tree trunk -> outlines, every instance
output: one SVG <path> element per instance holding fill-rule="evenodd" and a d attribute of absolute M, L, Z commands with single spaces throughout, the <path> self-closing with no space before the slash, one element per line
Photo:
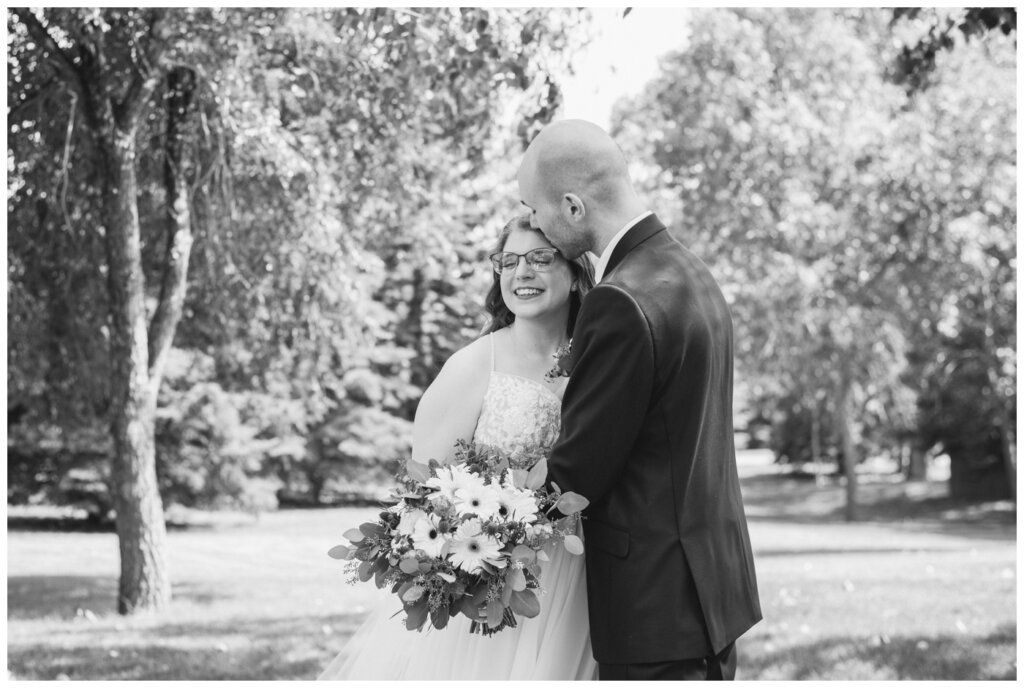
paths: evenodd
<path fill-rule="evenodd" d="M 816 485 L 821 486 L 825 483 L 825 477 L 823 468 L 821 442 L 820 403 L 815 395 L 810 407 L 811 415 L 811 422 L 810 441 L 812 457 L 816 469 L 815 474 L 815 479 Z"/>
<path fill-rule="evenodd" d="M 112 475 L 121 561 L 118 612 L 124 614 L 163 609 L 170 603 L 171 591 L 165 556 L 166 531 L 156 475 L 154 439 L 156 392 L 150 382 L 147 325 L 139 221 L 136 202 L 135 143 L 134 127 L 127 131 L 113 125 L 106 136 L 99 136 L 105 158 L 103 204 L 104 235 L 108 266 L 108 287 L 111 315 L 110 330 L 112 373 L 112 425 L 115 453 Z"/>
<path fill-rule="evenodd" d="M 188 186 L 184 171 L 183 154 L 185 139 L 185 123 L 190 110 L 196 83 L 195 72 L 190 68 L 176 67 L 167 74 L 167 122 L 164 176 L 169 227 L 160 297 L 151 324 L 149 342 L 149 369 L 154 396 L 159 391 L 167 353 L 170 349 L 177 326 L 182 316 L 187 284 L 187 273 L 193 240 L 189 207 Z"/>
<path fill-rule="evenodd" d="M 917 441 L 911 441 L 910 446 L 910 453 L 906 476 L 908 481 L 921 481 L 926 479 L 927 475 L 927 465 L 925 453 Z"/>
<path fill-rule="evenodd" d="M 99 182 L 102 186 L 101 217 L 107 264 L 111 373 L 111 428 L 115 451 L 111 479 L 121 561 L 118 610 L 122 614 L 161 609 L 170 603 L 171 590 L 165 555 L 166 532 L 156 474 L 154 429 L 159 375 L 152 375 L 145 303 L 145 278 L 142 266 L 135 161 L 137 124 L 144 106 L 162 79 L 161 56 L 166 48 L 164 40 L 164 8 L 151 8 L 141 11 L 149 29 L 128 40 L 108 41 L 103 22 L 91 22 L 78 34 L 64 35 L 60 44 L 35 13 L 22 9 L 11 9 L 43 48 L 57 75 L 82 103 L 86 127 L 96 143 Z"/>
<path fill-rule="evenodd" d="M 998 414 L 998 418 L 1000 441 L 1000 450 L 1011 498 L 1016 501 L 1016 467 L 1015 444 L 1012 427 L 1013 420 L 1004 404 Z M 987 366 L 987 374 L 993 395 L 998 394 L 998 374 L 995 367 L 998 363 L 993 360 Z"/>
<path fill-rule="evenodd" d="M 1016 498 L 1016 468 L 1015 443 L 1009 425 L 1011 421 L 1009 415 L 1004 409 L 1002 416 L 1000 427 L 1000 434 L 1003 460 L 1007 476 L 1011 497 L 1015 502 Z"/>
<path fill-rule="evenodd" d="M 853 387 L 849 365 L 844 363 L 839 386 L 836 419 L 841 441 L 843 460 L 843 465 L 846 481 L 846 501 L 844 513 L 846 521 L 856 521 L 858 516 L 857 501 L 857 482 L 856 467 L 858 463 L 857 451 L 853 437 L 852 416 L 852 397 Z"/>

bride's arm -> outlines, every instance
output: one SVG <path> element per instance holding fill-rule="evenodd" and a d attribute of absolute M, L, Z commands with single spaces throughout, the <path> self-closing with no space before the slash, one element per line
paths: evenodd
<path fill-rule="evenodd" d="M 456 440 L 472 441 L 489 375 L 489 357 L 486 338 L 482 338 L 459 350 L 449 358 L 436 378 L 426 390 L 420 400 L 414 420 L 412 454 L 414 460 L 425 463 L 432 459 L 444 462 L 454 458 Z"/>

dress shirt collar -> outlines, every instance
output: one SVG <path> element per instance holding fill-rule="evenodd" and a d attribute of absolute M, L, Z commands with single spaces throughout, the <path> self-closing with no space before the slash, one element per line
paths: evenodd
<path fill-rule="evenodd" d="M 647 217 L 653 214 L 653 211 L 647 211 L 630 220 L 611 240 L 604 250 L 597 262 L 595 269 L 595 284 L 600 283 L 604 276 L 605 271 L 615 248 L 626 233 L 641 221 Z"/>

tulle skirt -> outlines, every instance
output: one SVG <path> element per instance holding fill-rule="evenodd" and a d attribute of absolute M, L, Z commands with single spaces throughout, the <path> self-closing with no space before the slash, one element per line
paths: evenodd
<path fill-rule="evenodd" d="M 591 653 L 583 556 L 569 555 L 560 545 L 549 554 L 551 559 L 543 564 L 541 610 L 537 617 L 519 620 L 517 627 L 505 629 L 491 636 L 469 633 L 470 620 L 463 615 L 453 617 L 446 628 L 439 630 L 429 627 L 421 632 L 407 631 L 398 598 L 391 593 L 373 610 L 342 651 L 325 669 L 317 680 L 593 680 L 597 678 L 597 664 Z"/>

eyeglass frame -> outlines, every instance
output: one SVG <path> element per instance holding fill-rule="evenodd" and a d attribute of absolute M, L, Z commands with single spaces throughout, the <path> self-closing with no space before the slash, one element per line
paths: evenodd
<path fill-rule="evenodd" d="M 519 254 L 509 251 L 498 251 L 488 255 L 493 271 L 500 276 L 506 269 L 513 270 L 518 269 L 521 259 L 525 258 L 528 266 L 533 270 L 541 272 L 549 270 L 554 264 L 554 259 L 549 265 L 536 265 L 530 258 L 531 254 L 539 252 L 551 252 L 552 258 L 562 255 L 557 248 L 538 247 L 523 254 Z M 516 263 L 514 267 L 505 268 L 498 260 L 498 256 L 511 255 L 516 256 Z"/>

